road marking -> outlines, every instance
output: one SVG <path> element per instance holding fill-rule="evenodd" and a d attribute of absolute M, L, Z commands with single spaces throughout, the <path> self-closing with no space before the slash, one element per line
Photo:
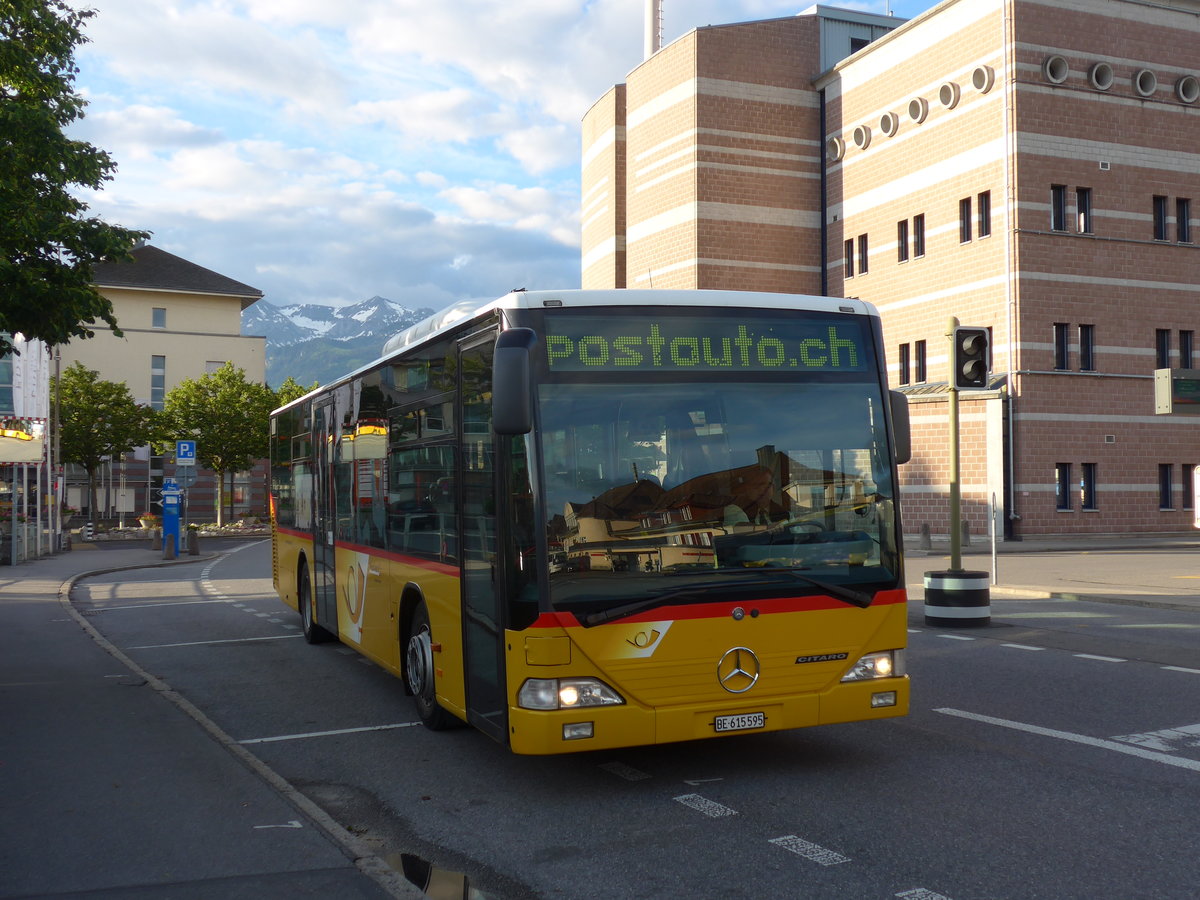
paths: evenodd
<path fill-rule="evenodd" d="M 723 778 L 719 777 L 715 778 L 684 780 L 684 783 L 694 787 L 704 783 L 718 782 L 723 781 Z"/>
<path fill-rule="evenodd" d="M 951 640 L 970 641 L 977 640 L 973 637 L 965 636 L 963 635 L 945 634 L 938 634 L 937 637 Z"/>
<path fill-rule="evenodd" d="M 1174 752 L 1182 748 L 1200 747 L 1200 723 L 1152 732 L 1119 736 L 1113 736 L 1113 740 L 1132 744 L 1161 752 Z"/>
<path fill-rule="evenodd" d="M 215 602 L 212 600 L 195 600 L 191 601 L 159 601 L 119 606 L 93 606 L 92 609 L 97 612 L 106 612 L 120 610 L 140 609 L 170 607 L 185 605 L 195 605 L 200 604 L 211 605 Z"/>
<path fill-rule="evenodd" d="M 1200 669 L 1196 669 L 1184 667 L 1172 666 L 1163 666 L 1162 669 L 1169 671 L 1175 671 L 1193 674 L 1200 674 Z"/>
<path fill-rule="evenodd" d="M 1018 649 L 1030 651 L 1040 651 L 1046 648 L 1012 643 L 1005 643 L 1000 646 L 1014 649 Z"/>
<path fill-rule="evenodd" d="M 1072 655 L 1077 658 L 1117 663 L 1126 662 L 1126 659 L 1097 655 L 1078 653 Z"/>
<path fill-rule="evenodd" d="M 1035 619 L 1084 618 L 1117 618 L 1112 614 L 1107 614 L 1087 612 L 1067 611 L 1046 611 L 1042 612 L 1014 613 L 1003 613 L 1002 618 L 1007 619 Z"/>
<path fill-rule="evenodd" d="M 834 865 L 849 862 L 850 858 L 793 835 L 788 835 L 781 837 L 770 839 L 769 842 L 812 861 L 824 866 Z"/>
<path fill-rule="evenodd" d="M 651 775 L 635 768 L 619 762 L 610 762 L 599 766 L 599 768 L 624 779 L 631 782 L 649 779 Z"/>
<path fill-rule="evenodd" d="M 895 894 L 895 898 L 903 898 L 903 900 L 949 900 L 951 899 L 939 893 L 923 888 L 916 888 L 910 890 Z"/>
<path fill-rule="evenodd" d="M 1200 772 L 1200 760 L 1185 759 L 1108 740 L 1100 739 L 1059 730 L 1043 728 L 1039 726 L 967 712 L 950 708 L 938 708 L 935 712 L 1042 736 L 1049 737 L 1122 753 L 1165 764 Z"/>
<path fill-rule="evenodd" d="M 244 643 L 267 640 L 275 640 L 301 637 L 301 635 L 289 634 L 288 635 L 266 636 L 203 641 L 134 646 L 123 648 L 127 650 L 155 649 L 164 648 L 210 645 L 215 644 Z"/>
<path fill-rule="evenodd" d="M 709 800 L 698 794 L 693 793 L 675 797 L 674 800 L 699 811 L 710 817 L 722 817 L 738 815 L 736 811 L 714 801 Z"/>
<path fill-rule="evenodd" d="M 303 827 L 302 823 L 297 820 L 290 820 L 288 823 L 276 825 L 257 825 L 253 827 L 256 829 L 286 828 L 293 829 L 298 829 Z"/>
<path fill-rule="evenodd" d="M 390 730 L 417 726 L 419 722 L 402 723 L 315 732 L 292 734 L 242 740 L 237 742 L 242 745 L 248 745 L 306 739 L 320 737 Z"/>

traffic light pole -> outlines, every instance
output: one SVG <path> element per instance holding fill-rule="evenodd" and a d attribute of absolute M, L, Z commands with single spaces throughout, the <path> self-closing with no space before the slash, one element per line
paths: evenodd
<path fill-rule="evenodd" d="M 949 519 L 950 563 L 949 572 L 962 572 L 961 557 L 961 512 L 960 455 L 959 392 L 953 373 L 948 382 L 949 391 L 948 406 L 949 438 Z M 953 316 L 949 319 L 947 336 L 950 343 L 949 361 L 953 367 L 956 359 L 955 336 L 960 323 L 958 318 Z"/>

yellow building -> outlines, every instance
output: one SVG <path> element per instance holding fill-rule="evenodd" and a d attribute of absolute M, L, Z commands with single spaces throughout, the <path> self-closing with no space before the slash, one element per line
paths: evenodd
<path fill-rule="evenodd" d="M 242 336 L 240 313 L 263 296 L 262 291 L 147 244 L 132 250 L 132 261 L 98 264 L 94 270 L 96 287 L 111 303 L 123 336 L 99 329 L 93 339 L 74 341 L 61 347 L 61 366 L 64 370 L 76 362 L 99 372 L 102 379 L 125 383 L 136 401 L 161 410 L 165 395 L 181 381 L 215 371 L 228 362 L 244 370 L 248 381 L 265 382 L 265 337 Z M 98 518 L 106 518 L 150 510 L 163 476 L 163 460 L 143 449 L 114 464 L 100 487 Z M 235 512 L 255 512 L 263 509 L 262 479 L 245 476 L 234 485 Z M 203 471 L 188 500 L 191 518 L 210 518 L 214 505 L 212 474 Z M 68 505 L 81 510 L 87 503 L 84 481 L 68 472 Z"/>

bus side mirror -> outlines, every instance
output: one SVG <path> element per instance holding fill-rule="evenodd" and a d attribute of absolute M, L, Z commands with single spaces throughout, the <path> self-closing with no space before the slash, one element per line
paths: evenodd
<path fill-rule="evenodd" d="M 898 391 L 889 391 L 890 400 L 894 447 L 894 457 L 897 464 L 907 463 L 911 458 L 911 435 L 908 403 L 906 395 Z"/>
<path fill-rule="evenodd" d="M 522 435 L 532 430 L 531 369 L 530 353 L 537 340 L 533 330 L 526 328 L 513 328 L 501 333 L 495 346 L 493 362 L 493 397 L 492 418 L 494 431 L 501 435 Z"/>

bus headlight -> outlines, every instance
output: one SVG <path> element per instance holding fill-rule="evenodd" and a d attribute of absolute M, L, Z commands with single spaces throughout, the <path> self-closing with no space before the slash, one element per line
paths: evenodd
<path fill-rule="evenodd" d="M 904 674 L 903 654 L 902 650 L 869 653 L 863 656 L 855 663 L 841 680 L 843 682 L 851 682 L 900 676 Z"/>
<path fill-rule="evenodd" d="M 624 704 L 624 699 L 608 685 L 594 678 L 570 678 L 566 679 L 526 679 L 518 694 L 518 705 L 523 708 L 545 710 L 567 709 Z"/>

